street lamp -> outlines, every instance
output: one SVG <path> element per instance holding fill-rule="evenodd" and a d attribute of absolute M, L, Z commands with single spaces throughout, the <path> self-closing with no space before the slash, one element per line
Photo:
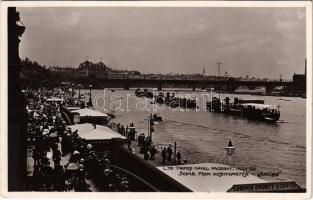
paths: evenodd
<path fill-rule="evenodd" d="M 74 97 L 74 84 L 71 84 L 72 88 L 72 97 Z"/>
<path fill-rule="evenodd" d="M 82 85 L 80 84 L 78 84 L 79 96 L 79 100 L 81 97 L 80 90 Z"/>
<path fill-rule="evenodd" d="M 90 96 L 89 101 L 89 105 L 92 106 L 91 90 L 92 86 L 93 85 L 89 85 L 90 93 L 89 91 Z"/>

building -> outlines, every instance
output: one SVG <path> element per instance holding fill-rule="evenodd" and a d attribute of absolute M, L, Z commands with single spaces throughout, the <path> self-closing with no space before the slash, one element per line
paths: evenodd
<path fill-rule="evenodd" d="M 69 67 L 63 67 L 55 66 L 51 66 L 47 69 L 53 72 L 62 73 L 76 74 L 77 72 L 77 68 Z"/>
<path fill-rule="evenodd" d="M 305 58 L 305 70 L 304 74 L 298 74 L 294 73 L 293 78 L 293 88 L 294 92 L 305 94 L 306 92 L 306 72 L 307 62 Z"/>
<path fill-rule="evenodd" d="M 107 72 L 111 70 L 112 69 L 108 68 L 103 62 L 96 63 L 90 62 L 87 60 L 82 63 L 79 64 L 78 71 L 78 76 L 82 76 L 80 77 L 87 76 L 95 76 L 95 77 L 100 79 L 107 78 Z"/>

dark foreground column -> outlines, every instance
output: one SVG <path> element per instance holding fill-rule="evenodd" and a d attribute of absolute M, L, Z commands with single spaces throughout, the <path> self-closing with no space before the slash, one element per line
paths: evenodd
<path fill-rule="evenodd" d="M 25 190 L 26 186 L 25 182 L 26 172 L 26 156 L 25 139 L 26 125 L 27 115 L 25 109 L 25 103 L 23 95 L 21 93 L 19 81 L 19 76 L 21 64 L 19 56 L 19 38 L 23 33 L 26 27 L 17 25 L 17 21 L 19 21 L 19 13 L 17 12 L 15 7 L 9 7 L 8 10 L 8 134 L 8 191 L 21 191 Z"/>

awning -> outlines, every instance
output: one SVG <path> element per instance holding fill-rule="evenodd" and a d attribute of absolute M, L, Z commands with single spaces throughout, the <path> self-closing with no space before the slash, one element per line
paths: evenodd
<path fill-rule="evenodd" d="M 278 107 L 274 105 L 261 104 L 251 103 L 250 103 L 241 104 L 245 107 L 246 107 L 250 106 L 253 107 L 257 109 L 278 109 Z"/>
<path fill-rule="evenodd" d="M 66 107 L 66 109 L 70 111 L 79 110 L 82 108 L 78 107 L 72 106 L 70 107 Z"/>
<path fill-rule="evenodd" d="M 72 111 L 72 112 L 79 113 L 81 117 L 87 116 L 92 117 L 108 117 L 108 115 L 104 113 L 90 109 L 86 108 L 82 109 Z"/>
<path fill-rule="evenodd" d="M 46 101 L 58 102 L 62 102 L 65 100 L 63 98 L 53 97 L 49 98 L 47 98 Z"/>
<path fill-rule="evenodd" d="M 84 123 L 86 124 L 80 124 L 69 126 L 72 130 L 73 131 L 77 130 L 80 137 L 85 139 L 88 140 L 110 140 L 114 138 L 123 139 L 125 139 L 126 141 L 127 138 L 109 128 L 109 127 L 104 126 L 100 125 L 93 126 L 95 125 L 88 123 Z"/>

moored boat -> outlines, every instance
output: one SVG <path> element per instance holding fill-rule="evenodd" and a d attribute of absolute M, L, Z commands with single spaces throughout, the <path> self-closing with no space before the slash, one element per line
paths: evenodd
<path fill-rule="evenodd" d="M 237 98 L 234 99 L 234 102 L 230 103 L 230 98 L 226 97 L 223 102 L 219 99 L 221 98 L 213 97 L 211 102 L 207 102 L 207 110 L 209 110 L 212 112 L 217 112 L 234 115 L 238 115 L 252 119 L 270 122 L 275 122 L 279 120 L 280 116 L 280 111 L 278 106 L 264 104 L 264 100 L 240 100 Z"/>
<path fill-rule="evenodd" d="M 162 116 L 160 114 L 154 113 L 152 116 L 152 120 L 155 122 L 162 122 L 163 120 Z"/>
<path fill-rule="evenodd" d="M 175 107 L 188 108 L 197 108 L 197 102 L 195 97 L 193 96 L 188 96 L 178 95 L 174 93 L 172 93 L 172 96 L 168 91 L 165 98 L 163 93 L 159 93 L 155 98 L 155 101 L 158 103 L 162 104 L 164 103 L 170 107 L 177 108 Z"/>
<path fill-rule="evenodd" d="M 138 89 L 135 90 L 135 95 L 138 97 L 140 97 L 153 98 L 153 93 L 149 91 L 146 89 L 142 90 L 138 88 Z"/>

